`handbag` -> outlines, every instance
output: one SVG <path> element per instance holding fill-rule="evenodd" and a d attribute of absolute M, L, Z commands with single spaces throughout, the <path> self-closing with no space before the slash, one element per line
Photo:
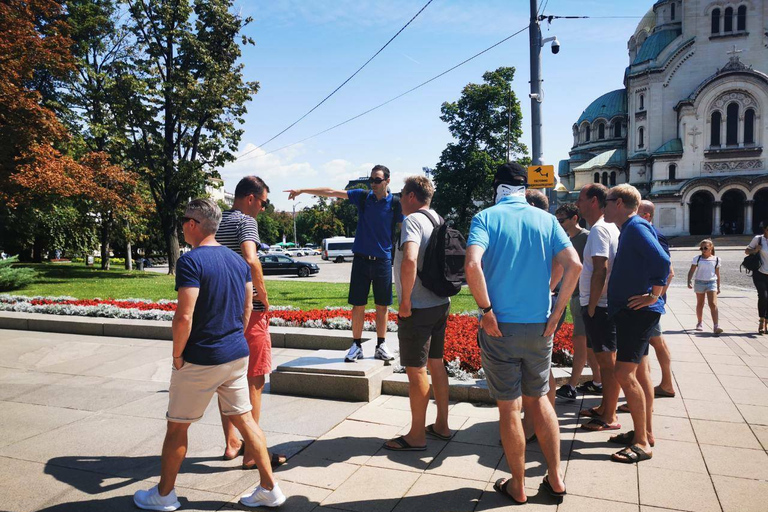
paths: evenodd
<path fill-rule="evenodd" d="M 743 267 L 748 275 L 754 272 L 758 271 L 761 265 L 761 260 L 760 251 L 746 256 L 743 260 L 740 266 L 740 273 Z M 759 242 L 758 247 L 762 248 L 763 237 L 761 235 Z"/>

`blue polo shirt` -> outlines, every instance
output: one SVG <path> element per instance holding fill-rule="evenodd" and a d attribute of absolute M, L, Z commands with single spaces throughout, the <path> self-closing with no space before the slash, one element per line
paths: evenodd
<path fill-rule="evenodd" d="M 659 286 L 665 286 L 669 274 L 670 264 L 670 257 L 659 242 L 656 232 L 653 226 L 638 215 L 633 215 L 622 225 L 616 257 L 614 261 L 607 291 L 608 305 L 608 314 L 612 316 L 619 311 L 626 308 L 630 297 L 649 293 L 654 285 Z M 664 297 L 645 309 L 664 314 Z"/>
<path fill-rule="evenodd" d="M 545 323 L 549 317 L 551 305 L 549 286 L 553 257 L 562 250 L 572 246 L 568 236 L 553 215 L 527 204 L 524 197 L 508 196 L 501 200 L 498 204 L 475 215 L 472 221 L 467 246 L 476 245 L 485 249 L 482 259 L 483 271 L 494 313 L 500 323 Z"/>
<path fill-rule="evenodd" d="M 386 259 L 390 259 L 392 254 L 392 217 L 395 213 L 393 209 L 393 196 L 390 192 L 385 198 L 378 200 L 372 191 L 361 189 L 347 190 L 348 199 L 358 208 L 358 220 L 355 238 L 352 249 L 354 253 Z M 404 216 L 400 213 L 395 222 L 402 223 Z"/>

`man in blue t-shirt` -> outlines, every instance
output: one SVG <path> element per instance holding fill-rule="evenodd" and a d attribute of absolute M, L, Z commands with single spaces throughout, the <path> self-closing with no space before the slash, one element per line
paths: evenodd
<path fill-rule="evenodd" d="M 553 215 L 528 205 L 525 196 L 527 169 L 511 161 L 499 167 L 494 180 L 495 205 L 478 213 L 472 220 L 467 246 L 465 272 L 469 287 L 482 313 L 478 334 L 483 366 L 491 395 L 496 399 L 499 408 L 501 438 L 512 475 L 512 479 L 500 479 L 494 484 L 495 489 L 519 504 L 527 502 L 524 486 L 525 460 L 525 439 L 520 416 L 521 406 L 532 415 L 536 433 L 548 466 L 548 473 L 542 484 L 549 493 L 559 498 L 565 495 L 565 486 L 560 469 L 560 448 L 557 416 L 548 398 L 553 336 L 558 323 L 576 286 L 581 268 L 579 258 L 568 237 Z M 564 267 L 561 290 L 556 303 L 552 309 L 549 288 L 553 261 Z"/>
<path fill-rule="evenodd" d="M 287 500 L 273 477 L 264 434 L 252 417 L 246 374 L 249 353 L 244 334 L 252 309 L 253 289 L 250 268 L 239 255 L 215 242 L 215 235 L 221 219 L 221 210 L 209 199 L 195 199 L 189 203 L 182 221 L 185 241 L 193 246 L 193 250 L 183 255 L 177 262 L 176 289 L 178 293 L 177 309 L 172 322 L 173 340 L 172 348 L 173 368 L 170 382 L 167 431 L 162 451 L 160 483 L 150 489 L 137 491 L 134 495 L 134 503 L 141 509 L 174 511 L 180 506 L 174 489 L 175 481 L 187 451 L 187 432 L 191 424 L 202 417 L 214 393 L 218 395 L 222 414 L 227 415 L 242 435 L 248 452 L 254 454 L 261 482 L 250 495 L 243 496 L 239 502 L 247 506 L 279 506 Z"/>
<path fill-rule="evenodd" d="M 301 194 L 305 193 L 318 196 L 347 199 L 358 208 L 358 220 L 353 249 L 354 256 L 351 274 L 348 301 L 352 306 L 352 320 L 353 342 L 345 358 L 345 362 L 353 362 L 363 358 L 362 346 L 362 334 L 364 322 L 364 312 L 372 284 L 376 309 L 377 346 L 374 358 L 389 361 L 394 360 L 385 343 L 388 308 L 392 303 L 392 251 L 394 235 L 398 225 L 404 220 L 398 198 L 389 192 L 390 172 L 388 168 L 382 165 L 377 165 L 372 168 L 369 180 L 371 190 L 355 189 L 346 191 L 327 188 L 295 189 L 287 190 L 290 199 L 294 199 Z"/>

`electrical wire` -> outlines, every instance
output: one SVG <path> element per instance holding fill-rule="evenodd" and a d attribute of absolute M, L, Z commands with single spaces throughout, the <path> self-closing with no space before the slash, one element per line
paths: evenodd
<path fill-rule="evenodd" d="M 419 89 L 484 54 L 530 28 L 526 26 L 509 36 L 470 57 L 437 75 L 406 91 L 384 102 L 331 127 L 316 133 L 306 138 L 259 155 L 256 155 L 244 160 L 245 161 L 255 158 L 259 158 L 288 148 L 302 143 L 319 136 L 344 125 L 391 103 Z M 249 151 L 253 151 L 259 148 L 255 148 Z"/>
<path fill-rule="evenodd" d="M 303 115 L 284 129 L 263 143 L 238 157 L 239 159 L 260 147 L 264 146 L 289 130 L 304 119 L 329 99 L 352 79 L 361 71 L 375 58 L 417 18 L 434 0 L 428 0 L 426 4 L 393 36 L 372 56 L 350 76 L 322 100 Z"/>

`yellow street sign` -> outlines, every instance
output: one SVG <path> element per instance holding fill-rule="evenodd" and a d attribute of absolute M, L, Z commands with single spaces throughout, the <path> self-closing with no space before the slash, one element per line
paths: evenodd
<path fill-rule="evenodd" d="M 555 184 L 554 165 L 539 165 L 537 166 L 528 166 L 528 188 L 553 188 Z"/>

